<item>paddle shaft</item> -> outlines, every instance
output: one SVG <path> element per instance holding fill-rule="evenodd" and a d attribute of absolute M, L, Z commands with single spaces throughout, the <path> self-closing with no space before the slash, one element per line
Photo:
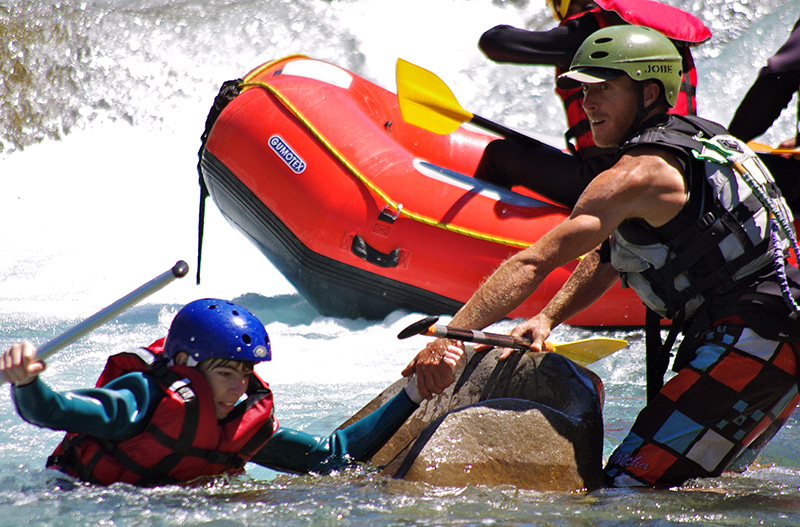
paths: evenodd
<path fill-rule="evenodd" d="M 529 350 L 532 343 L 530 339 L 508 335 L 458 328 L 442 325 L 432 324 L 421 334 L 425 335 L 490 345 L 500 347 L 512 348 L 522 350 Z M 546 342 L 544 348 L 548 351 L 553 351 L 552 343 Z"/>
<path fill-rule="evenodd" d="M 187 263 L 181 260 L 176 263 L 171 269 L 163 273 L 71 328 L 38 348 L 36 356 L 37 360 L 44 360 L 120 314 L 147 297 L 161 289 L 177 278 L 185 276 L 188 272 L 189 268 Z"/>
<path fill-rule="evenodd" d="M 469 122 L 479 127 L 489 131 L 494 132 L 508 139 L 523 143 L 528 143 L 532 142 L 540 145 L 544 144 L 538 140 L 495 122 L 486 119 L 473 113 Z"/>

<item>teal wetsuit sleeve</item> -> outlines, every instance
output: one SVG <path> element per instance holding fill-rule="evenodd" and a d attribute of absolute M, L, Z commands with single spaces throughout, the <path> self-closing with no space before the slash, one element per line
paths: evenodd
<path fill-rule="evenodd" d="M 13 388 L 13 397 L 20 416 L 26 421 L 38 426 L 70 432 L 82 433 L 109 439 L 118 439 L 141 433 L 147 425 L 153 408 L 157 405 L 164 393 L 153 379 L 140 373 L 130 373 L 114 380 L 104 387 L 61 392 L 54 391 L 38 378 L 30 384 Z"/>
<path fill-rule="evenodd" d="M 325 474 L 355 462 L 369 459 L 400 427 L 418 406 L 409 399 L 404 390 L 401 391 L 381 407 L 355 423 L 326 437 L 316 436 L 295 430 L 280 427 L 265 446 L 253 457 L 251 461 L 275 470 L 287 472 L 302 473 L 312 472 Z"/>

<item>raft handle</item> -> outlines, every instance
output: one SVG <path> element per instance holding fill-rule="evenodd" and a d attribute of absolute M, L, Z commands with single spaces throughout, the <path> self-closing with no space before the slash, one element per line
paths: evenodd
<path fill-rule="evenodd" d="M 399 204 L 396 211 L 394 212 L 391 211 L 389 206 L 387 205 L 383 207 L 377 219 L 385 223 L 393 224 L 395 220 L 397 220 L 401 213 L 403 206 L 402 204 Z"/>
<path fill-rule="evenodd" d="M 389 268 L 397 267 L 398 263 L 399 265 L 401 249 L 395 249 L 388 253 L 383 253 L 372 247 L 360 236 L 356 234 L 353 237 L 353 242 L 351 246 L 351 252 L 363 260 L 380 267 Z"/>

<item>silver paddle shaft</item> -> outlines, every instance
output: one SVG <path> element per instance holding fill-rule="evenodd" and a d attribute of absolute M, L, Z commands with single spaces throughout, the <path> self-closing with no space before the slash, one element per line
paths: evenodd
<path fill-rule="evenodd" d="M 128 309 L 142 300 L 158 291 L 176 279 L 185 276 L 188 272 L 189 268 L 187 263 L 181 260 L 176 263 L 171 269 L 163 273 L 76 325 L 39 347 L 36 356 L 37 360 L 44 360 L 61 350 Z"/>

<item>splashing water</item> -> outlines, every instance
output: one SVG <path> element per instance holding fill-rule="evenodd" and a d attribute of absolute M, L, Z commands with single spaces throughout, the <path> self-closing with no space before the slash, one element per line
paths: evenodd
<path fill-rule="evenodd" d="M 239 77 L 265 61 L 298 52 L 330 61 L 394 90 L 394 62 L 399 56 L 436 72 L 453 90 L 464 107 L 506 125 L 559 136 L 564 130 L 563 108 L 553 92 L 553 69 L 493 64 L 476 48 L 480 33 L 499 23 L 542 29 L 554 24 L 543 1 L 417 0 L 389 3 L 378 0 L 188 0 L 0 1 L 0 176 L 2 180 L 0 245 L 5 249 L 0 265 L 0 346 L 25 338 L 41 343 L 182 259 L 195 262 L 198 194 L 196 154 L 207 111 L 222 81 Z M 103 488 L 73 483 L 42 467 L 62 435 L 21 422 L 5 389 L 0 396 L 1 428 L 0 525 L 166 525 L 170 526 L 307 525 L 666 525 L 693 523 L 716 525 L 794 525 L 800 508 L 800 428 L 793 417 L 763 454 L 764 469 L 697 482 L 669 491 L 605 490 L 588 494 L 537 493 L 502 487 L 437 488 L 380 478 L 364 468 L 324 477 L 280 475 L 252 466 L 245 477 L 201 487 L 145 489 L 122 486 Z M 273 360 L 260 371 L 274 387 L 278 415 L 283 425 L 326 435 L 389 384 L 425 342 L 422 338 L 396 341 L 397 333 L 421 315 L 399 311 L 378 322 L 321 317 L 299 297 L 281 275 L 209 206 L 201 286 L 186 277 L 54 357 L 44 377 L 59 390 L 92 385 L 109 353 L 146 344 L 163 334 L 179 305 L 202 296 L 230 297 L 252 309 L 265 322 L 274 346 Z M 800 5 L 779 0 L 674 0 L 667 2 L 697 14 L 713 30 L 714 38 L 696 50 L 699 114 L 726 124 L 761 66 L 784 41 L 800 13 Z M 592 366 L 605 382 L 606 456 L 621 441 L 645 399 L 642 331 L 595 333 L 566 326 L 555 331 L 555 341 L 599 335 L 627 338 L 631 346 Z M 794 133 L 796 99 L 761 141 L 773 145 Z M 507 332 L 514 324 L 506 320 L 492 329 Z"/>

